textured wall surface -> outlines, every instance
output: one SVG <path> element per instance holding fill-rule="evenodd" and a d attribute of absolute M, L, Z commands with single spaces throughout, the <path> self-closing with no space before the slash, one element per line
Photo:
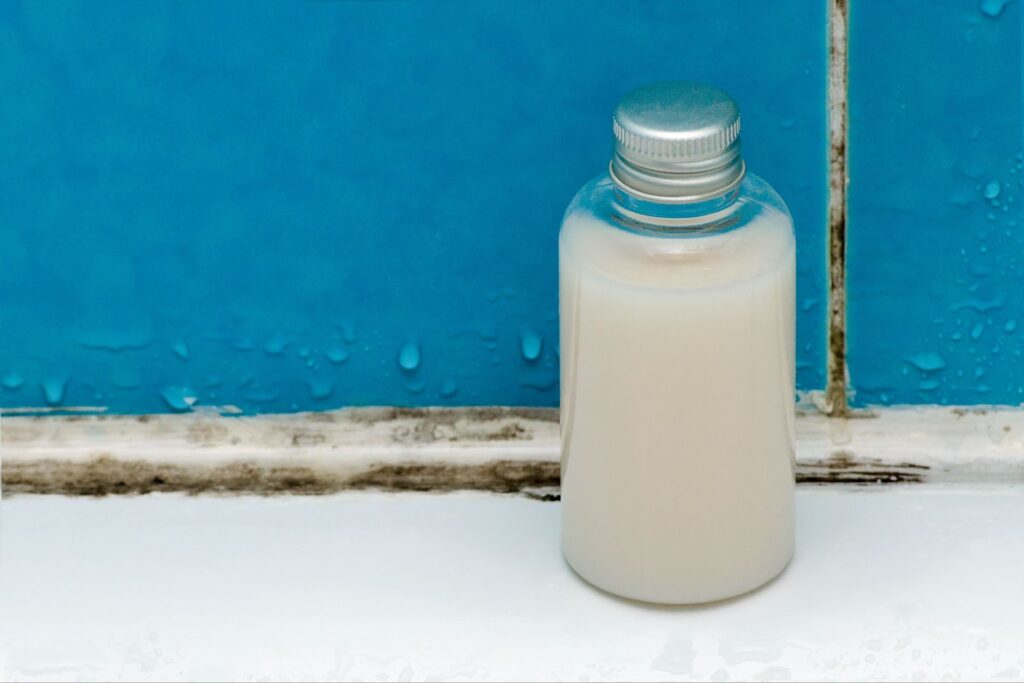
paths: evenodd
<path fill-rule="evenodd" d="M 1021 133 L 1021 3 L 1002 0 L 932 3 L 908 0 L 892 3 L 854 0 L 851 4 L 850 65 L 850 169 L 847 268 L 849 367 L 855 403 L 1020 403 L 1024 401 L 1024 209 Z"/>
<path fill-rule="evenodd" d="M 0 3 L 0 376 L 3 406 L 106 406 L 115 413 L 184 410 L 191 400 L 261 412 L 373 404 L 557 404 L 556 235 L 562 211 L 578 187 L 605 168 L 610 150 L 610 114 L 617 97 L 642 82 L 672 78 L 708 80 L 732 92 L 744 110 L 744 151 L 751 169 L 771 182 L 790 203 L 799 233 L 799 387 L 821 389 L 825 362 L 825 2 L 758 2 L 469 2 L 422 2 Z"/>

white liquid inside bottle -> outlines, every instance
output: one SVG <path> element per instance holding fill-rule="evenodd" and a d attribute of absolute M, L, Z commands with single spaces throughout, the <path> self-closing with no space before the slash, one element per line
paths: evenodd
<path fill-rule="evenodd" d="M 646 187 L 632 195 L 620 178 L 599 177 L 581 191 L 567 212 L 560 236 L 563 551 L 571 566 L 588 581 L 609 592 L 643 601 L 677 604 L 706 602 L 743 594 L 770 580 L 785 567 L 793 553 L 793 468 L 795 248 L 791 218 L 782 201 L 766 183 L 745 172 L 740 161 L 739 175 L 717 194 L 713 181 L 691 202 L 658 201 Z"/>

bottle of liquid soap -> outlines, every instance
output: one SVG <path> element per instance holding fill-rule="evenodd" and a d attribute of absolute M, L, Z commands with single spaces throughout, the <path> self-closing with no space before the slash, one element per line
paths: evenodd
<path fill-rule="evenodd" d="M 559 238 L 561 343 L 562 525 L 564 555 L 577 573 L 595 586 L 623 597 L 656 603 L 683 604 L 715 601 L 748 592 L 780 574 L 792 556 L 794 541 L 794 393 L 795 245 L 791 215 L 779 195 L 763 180 L 746 171 L 739 147 L 740 116 L 737 104 L 720 89 L 692 82 L 661 82 L 636 89 L 621 100 L 613 115 L 614 152 L 609 169 L 582 188 L 566 211 Z"/>

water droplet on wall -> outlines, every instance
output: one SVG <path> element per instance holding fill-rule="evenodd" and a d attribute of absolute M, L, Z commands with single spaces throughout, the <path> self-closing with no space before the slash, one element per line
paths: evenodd
<path fill-rule="evenodd" d="M 186 412 L 190 410 L 196 401 L 196 397 L 193 396 L 191 391 L 184 387 L 176 386 L 166 386 L 160 392 L 160 396 L 169 407 L 176 412 Z"/>
<path fill-rule="evenodd" d="M 19 389 L 24 383 L 23 377 L 15 371 L 11 371 L 4 376 L 2 380 L 2 384 L 5 388 L 13 391 Z"/>
<path fill-rule="evenodd" d="M 266 354 L 272 356 L 278 356 L 283 355 L 290 342 L 288 338 L 280 334 L 274 334 L 264 345 L 263 349 Z"/>
<path fill-rule="evenodd" d="M 932 372 L 940 370 L 946 367 L 945 361 L 939 354 L 932 352 L 923 352 L 910 356 L 905 360 L 919 370 L 925 372 Z"/>
<path fill-rule="evenodd" d="M 540 357 L 543 345 L 543 339 L 540 334 L 531 328 L 524 328 L 520 334 L 520 347 L 522 355 L 527 361 L 535 361 Z"/>
<path fill-rule="evenodd" d="M 178 357 L 184 360 L 188 360 L 190 356 L 189 348 L 187 344 L 183 339 L 179 339 L 172 344 L 171 349 Z"/>
<path fill-rule="evenodd" d="M 993 200 L 999 196 L 1000 192 L 1000 182 L 993 180 L 986 184 L 983 190 L 983 195 L 986 199 Z"/>
<path fill-rule="evenodd" d="M 304 359 L 310 357 L 311 353 L 310 349 L 307 347 L 300 347 L 297 352 L 299 357 Z"/>
<path fill-rule="evenodd" d="M 980 0 L 979 9 L 983 15 L 994 18 L 1000 16 L 1003 10 L 1010 0 Z"/>
<path fill-rule="evenodd" d="M 440 392 L 441 396 L 448 398 L 454 396 L 458 390 L 457 382 L 453 379 L 450 378 L 445 380 L 441 387 Z"/>
<path fill-rule="evenodd" d="M 971 330 L 970 335 L 973 340 L 978 340 L 982 335 L 984 331 L 984 327 L 981 323 L 977 323 Z"/>
<path fill-rule="evenodd" d="M 1014 332 L 1017 326 L 1017 323 L 1015 319 L 1008 319 L 1004 326 L 1004 330 L 1009 333 Z"/>
<path fill-rule="evenodd" d="M 1001 292 L 989 299 L 973 298 L 965 302 L 959 303 L 952 306 L 951 310 L 955 311 L 965 309 L 970 309 L 979 312 L 984 313 L 999 309 L 1006 305 L 1006 294 Z"/>
<path fill-rule="evenodd" d="M 41 385 L 44 397 L 48 404 L 52 406 L 58 405 L 63 401 L 67 379 L 66 377 L 51 377 L 44 380 Z"/>
<path fill-rule="evenodd" d="M 350 355 L 348 351 L 338 346 L 333 346 L 327 349 L 326 354 L 329 361 L 335 364 L 339 364 L 343 363 L 348 359 Z"/>
<path fill-rule="evenodd" d="M 334 389 L 334 385 L 333 381 L 324 379 L 314 379 L 309 382 L 309 387 L 310 395 L 314 400 L 321 401 L 329 398 L 332 394 Z"/>
<path fill-rule="evenodd" d="M 418 343 L 414 340 L 410 340 L 403 345 L 399 350 L 398 359 L 399 366 L 406 372 L 413 372 L 419 367 L 421 360 L 421 353 Z"/>

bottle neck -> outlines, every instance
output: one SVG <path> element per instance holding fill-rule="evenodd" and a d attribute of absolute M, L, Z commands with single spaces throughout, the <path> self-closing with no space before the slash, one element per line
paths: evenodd
<path fill-rule="evenodd" d="M 701 226 L 726 217 L 734 210 L 740 193 L 740 187 L 736 186 L 721 195 L 697 202 L 677 204 L 658 202 L 640 198 L 625 191 L 620 186 L 615 186 L 611 204 L 614 212 L 623 219 L 642 225 L 647 225 L 659 228 L 677 228 L 682 229 Z"/>

